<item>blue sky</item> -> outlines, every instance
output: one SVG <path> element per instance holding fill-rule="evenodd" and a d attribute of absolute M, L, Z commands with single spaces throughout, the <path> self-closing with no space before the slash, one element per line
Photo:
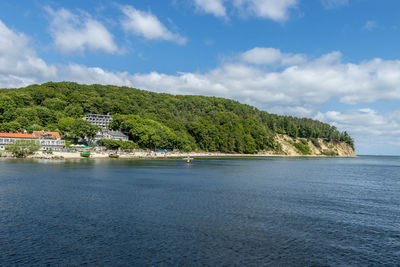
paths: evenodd
<path fill-rule="evenodd" d="M 34 83 L 65 80 L 88 84 L 94 83 L 123 85 L 160 92 L 219 96 L 234 99 L 274 113 L 315 118 L 335 125 L 341 130 L 346 130 L 355 138 L 357 154 L 399 154 L 400 142 L 400 40 L 399 1 L 343 0 L 233 0 L 96 1 L 92 0 L 74 1 L 19 0 L 21 1 L 0 1 L 0 87 L 7 88 L 24 86 Z"/>

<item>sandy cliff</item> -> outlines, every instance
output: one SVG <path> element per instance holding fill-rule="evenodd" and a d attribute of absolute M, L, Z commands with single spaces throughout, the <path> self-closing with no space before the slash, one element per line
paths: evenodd
<path fill-rule="evenodd" d="M 298 148 L 299 146 L 295 144 L 301 143 L 300 147 L 307 149 L 308 146 L 309 151 L 309 155 L 316 156 L 328 156 L 351 157 L 355 157 L 356 153 L 350 145 L 344 142 L 339 142 L 333 141 L 329 142 L 320 138 L 313 141 L 302 138 L 295 139 L 286 135 L 277 135 L 276 140 L 281 146 L 281 150 L 279 154 L 282 154 L 290 156 L 294 156 L 307 155 L 301 152 Z"/>

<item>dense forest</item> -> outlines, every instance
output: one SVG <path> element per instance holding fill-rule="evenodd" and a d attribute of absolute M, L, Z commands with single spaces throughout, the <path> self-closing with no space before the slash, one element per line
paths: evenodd
<path fill-rule="evenodd" d="M 68 82 L 49 82 L 41 85 L 34 85 L 17 89 L 0 89 L 0 131 L 15 132 L 39 130 L 58 130 L 64 138 L 73 142 L 85 136 L 93 137 L 98 129 L 81 119 L 85 114 L 93 113 L 98 114 L 110 114 L 115 117 L 111 124 L 111 128 L 124 131 L 138 147 L 153 149 L 179 149 L 189 151 L 195 150 L 246 153 L 253 153 L 264 150 L 279 150 L 279 144 L 274 141 L 275 134 L 286 134 L 294 138 L 306 138 L 312 140 L 318 138 L 322 138 L 328 141 L 344 141 L 353 147 L 353 139 L 345 132 L 341 133 L 333 126 L 311 119 L 276 115 L 261 111 L 254 107 L 224 98 L 157 93 L 125 87 L 97 85 L 84 85 Z"/>

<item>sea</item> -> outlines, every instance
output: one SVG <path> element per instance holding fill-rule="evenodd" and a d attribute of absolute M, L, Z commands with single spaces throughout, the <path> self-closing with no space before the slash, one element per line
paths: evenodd
<path fill-rule="evenodd" d="M 47 160 L 32 160 L 0 159 L 0 266 L 251 266 L 400 266 L 400 157 L 372 156 L 360 156 L 356 158 L 196 158 L 189 164 L 183 159 L 137 160 L 113 159 Z"/>

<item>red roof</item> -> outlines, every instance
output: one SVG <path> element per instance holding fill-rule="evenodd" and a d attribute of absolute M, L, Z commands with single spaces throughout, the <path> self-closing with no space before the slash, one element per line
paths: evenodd
<path fill-rule="evenodd" d="M 32 139 L 37 138 L 34 135 L 30 134 L 14 133 L 12 133 L 0 132 L 0 137 L 11 138 L 19 138 Z"/>
<path fill-rule="evenodd" d="M 38 131 L 33 131 L 33 135 L 39 138 L 40 138 L 41 135 L 50 135 L 55 138 L 58 139 L 60 139 L 61 138 L 59 133 L 58 132 L 54 132 Z"/>

